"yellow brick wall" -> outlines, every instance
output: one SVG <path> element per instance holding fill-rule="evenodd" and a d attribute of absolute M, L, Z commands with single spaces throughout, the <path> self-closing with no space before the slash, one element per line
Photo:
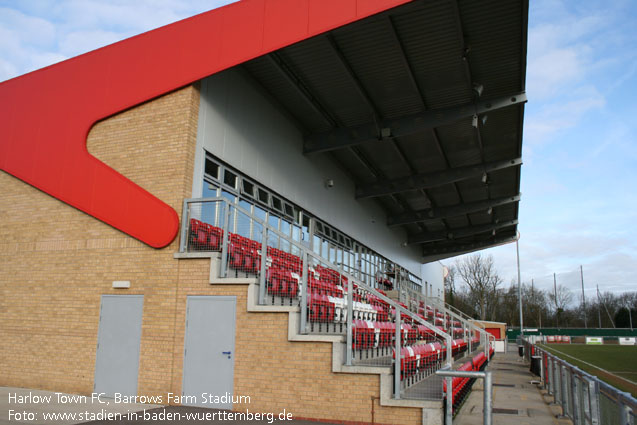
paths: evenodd
<path fill-rule="evenodd" d="M 92 392 L 100 301 L 101 294 L 144 294 L 139 387 L 140 393 L 164 392 L 170 385 L 172 358 L 176 288 L 179 264 L 172 256 L 178 247 L 178 238 L 166 249 L 156 250 L 4 173 L 0 172 L 0 309 L 0 385 L 48 389 L 86 394 Z M 180 212 L 184 196 L 189 198 L 191 190 L 199 103 L 199 90 L 192 86 L 174 92 L 95 124 L 88 137 L 88 148 L 91 153 Z M 115 290 L 111 288 L 113 280 L 131 280 L 131 290 Z"/>
<path fill-rule="evenodd" d="M 92 392 L 101 294 L 144 294 L 144 303 L 138 384 L 138 395 L 181 394 L 186 296 L 191 295 L 235 295 L 237 299 L 235 394 L 251 396 L 250 406 L 235 405 L 235 410 L 279 413 L 285 409 L 298 417 L 370 423 L 372 396 L 379 396 L 379 377 L 375 375 L 331 374 L 331 344 L 287 341 L 287 313 L 248 313 L 246 307 L 247 285 L 208 285 L 209 260 L 175 260 L 172 254 L 178 250 L 178 238 L 169 246 L 158 251 L 4 173 L 0 172 L 0 266 L 0 386 L 14 386 L 86 394 Z M 198 87 L 187 87 L 98 123 L 89 133 L 88 148 L 91 153 L 171 206 L 180 214 L 183 199 L 191 194 L 199 99 Z M 380 407 L 376 399 L 375 421 L 386 424 L 420 424 L 421 409 Z M 114 291 L 111 286 L 113 280 L 130 280 L 131 289 Z"/>
<path fill-rule="evenodd" d="M 378 375 L 332 373 L 332 343 L 290 342 L 287 337 L 288 323 L 288 313 L 256 313 L 247 311 L 247 285 L 208 285 L 209 260 L 182 260 L 180 264 L 176 323 L 185 323 L 186 297 L 190 295 L 232 295 L 237 296 L 234 385 L 235 395 L 250 396 L 250 405 L 235 405 L 233 410 L 257 412 L 292 412 L 296 417 L 315 418 L 337 421 L 371 423 L 371 397 L 379 395 L 380 380 Z M 413 408 L 381 407 L 375 399 L 375 422 L 383 424 L 421 424 L 421 409 Z M 183 363 L 184 326 L 179 326 L 176 331 L 174 357 L 173 393 L 181 393 L 181 374 Z"/>

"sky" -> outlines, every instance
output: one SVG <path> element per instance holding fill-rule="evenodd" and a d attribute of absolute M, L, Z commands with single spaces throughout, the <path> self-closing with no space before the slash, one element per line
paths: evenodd
<path fill-rule="evenodd" d="M 595 295 L 595 284 L 603 291 L 621 292 L 637 290 L 637 106 L 633 101 L 637 92 L 637 37 L 633 36 L 637 23 L 637 3 L 633 0 L 530 0 L 526 90 L 528 101 L 525 114 L 519 226 L 521 237 L 519 243 L 522 281 L 543 289 L 552 289 L 554 272 L 558 283 L 581 292 L 580 264 L 582 268 L 587 298 Z M 232 2 L 227 0 L 0 0 L 0 82 L 5 80 L 198 13 Z M 517 279 L 515 243 L 482 251 L 486 255 L 492 255 L 506 286 Z M 456 259 L 447 259 L 443 264 L 452 265 Z"/>

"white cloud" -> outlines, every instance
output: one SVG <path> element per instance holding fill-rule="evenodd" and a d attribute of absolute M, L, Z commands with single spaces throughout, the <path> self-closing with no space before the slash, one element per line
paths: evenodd
<path fill-rule="evenodd" d="M 577 126 L 581 121 L 585 114 L 593 110 L 602 109 L 606 106 L 606 99 L 595 87 L 588 86 L 574 88 L 568 100 L 561 98 L 553 102 L 544 103 L 541 108 L 528 116 L 525 123 L 525 127 L 524 131 L 526 144 L 533 146 L 546 143 L 552 140 L 555 135 L 564 130 Z"/>
<path fill-rule="evenodd" d="M 140 0 L 131 2 L 127 0 L 62 0 L 53 2 L 42 0 L 32 0 L 28 2 L 12 3 L 5 7 L 6 2 L 0 2 L 0 81 L 14 77 L 132 36 L 233 2 L 233 0 L 191 1 L 167 0 Z"/>
<path fill-rule="evenodd" d="M 64 35 L 59 42 L 60 51 L 69 57 L 71 57 L 90 51 L 100 46 L 106 46 L 122 39 L 126 37 L 126 34 L 99 30 L 95 30 L 91 31 L 75 31 Z"/>
<path fill-rule="evenodd" d="M 537 100 L 541 100 L 549 98 L 563 91 L 565 85 L 570 84 L 574 81 L 582 80 L 585 68 L 583 59 L 576 49 L 562 48 L 553 46 L 529 62 L 528 69 L 527 88 L 529 95 Z"/>

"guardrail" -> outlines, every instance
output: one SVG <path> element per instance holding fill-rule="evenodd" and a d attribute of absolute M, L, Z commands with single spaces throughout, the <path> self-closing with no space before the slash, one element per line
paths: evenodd
<path fill-rule="evenodd" d="M 442 382 L 433 373 L 445 364 L 451 368 L 455 359 L 475 351 L 479 347 L 484 347 L 485 355 L 490 358 L 489 341 L 490 335 L 459 314 L 446 308 L 441 301 L 435 304 L 433 317 L 418 314 L 418 307 L 428 308 L 425 297 L 406 285 L 399 290 L 418 303 L 414 311 L 410 306 L 387 297 L 385 293 L 361 280 L 358 272 L 342 264 L 320 256 L 300 236 L 300 232 L 283 232 L 283 220 L 276 227 L 222 197 L 217 198 L 189 199 L 184 200 L 180 245 L 180 252 L 214 251 L 219 255 L 219 277 L 255 278 L 259 285 L 258 304 L 300 306 L 300 333 L 339 334 L 344 336 L 346 342 L 345 365 L 391 366 L 394 374 L 394 398 L 411 398 L 437 400 L 442 399 Z"/>
<path fill-rule="evenodd" d="M 452 425 L 453 413 L 452 392 L 452 379 L 455 377 L 475 379 L 484 379 L 483 412 L 483 425 L 492 425 L 492 401 L 493 397 L 492 372 L 488 371 L 454 371 L 442 369 L 436 372 L 436 374 L 445 378 L 447 390 L 445 408 L 445 425 Z"/>
<path fill-rule="evenodd" d="M 532 371 L 540 377 L 542 387 L 553 397 L 554 403 L 560 406 L 562 411 L 562 416 L 570 418 L 575 425 L 637 425 L 637 400 L 628 393 L 623 392 L 594 376 L 563 360 L 540 347 L 524 339 L 523 342 L 525 359 L 532 363 Z"/>
<path fill-rule="evenodd" d="M 438 310 L 443 312 L 443 322 L 454 321 L 460 322 L 464 333 L 463 338 L 468 342 L 468 352 L 473 353 L 478 347 L 482 347 L 487 359 L 490 360 L 490 352 L 489 348 L 491 341 L 495 342 L 495 337 L 487 332 L 482 328 L 475 325 L 470 317 L 436 297 L 427 297 L 423 294 L 407 289 L 404 291 L 407 296 L 407 302 L 410 306 L 413 299 L 416 303 L 416 310 L 421 304 L 426 308 L 433 307 L 434 318 Z M 473 339 L 471 335 L 477 332 L 480 336 L 480 341 L 478 345 L 473 344 Z"/>

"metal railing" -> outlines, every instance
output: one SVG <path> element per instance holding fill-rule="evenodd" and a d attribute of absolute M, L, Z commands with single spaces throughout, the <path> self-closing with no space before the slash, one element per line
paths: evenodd
<path fill-rule="evenodd" d="M 541 385 L 553 398 L 555 403 L 561 407 L 562 415 L 572 420 L 575 425 L 637 425 L 637 400 L 628 393 L 623 392 L 565 361 L 525 339 L 522 341 L 525 359 L 532 363 L 532 371 L 540 377 Z"/>
<path fill-rule="evenodd" d="M 493 397 L 492 372 L 488 371 L 460 371 L 440 370 L 436 372 L 436 375 L 446 378 L 446 388 L 452 388 L 453 377 L 475 379 L 484 379 L 483 412 L 483 425 L 492 425 L 492 403 Z M 445 425 L 452 425 L 453 412 L 452 391 L 447 391 L 445 407 Z"/>
<path fill-rule="evenodd" d="M 219 253 L 219 277 L 255 278 L 259 284 L 258 304 L 300 306 L 300 333 L 329 334 L 343 335 L 346 342 L 345 365 L 391 366 L 394 377 L 394 398 L 442 399 L 442 381 L 434 372 L 444 365 L 451 368 L 455 360 L 482 348 L 489 359 L 489 334 L 462 315 L 447 308 L 441 300 L 426 297 L 406 285 L 401 285 L 400 297 L 405 303 L 391 299 L 378 289 L 361 281 L 359 272 L 355 277 L 341 264 L 336 264 L 314 252 L 311 247 L 265 222 L 239 206 L 224 198 L 207 198 L 203 199 L 185 199 L 180 244 L 180 252 L 205 251 Z M 428 308 L 427 300 L 432 302 L 432 316 L 418 314 L 420 307 Z"/>
<path fill-rule="evenodd" d="M 495 337 L 487 332 L 482 328 L 475 325 L 470 317 L 436 297 L 427 297 L 423 294 L 406 289 L 404 292 L 406 296 L 405 302 L 410 306 L 415 304 L 416 312 L 422 306 L 426 307 L 424 313 L 427 314 L 427 310 L 430 306 L 434 314 L 434 325 L 438 310 L 443 312 L 443 324 L 448 327 L 452 327 L 449 323 L 460 322 L 463 333 L 462 337 L 467 344 L 469 353 L 473 353 L 481 347 L 489 361 L 490 357 L 490 351 L 489 349 L 491 340 L 495 341 Z M 480 336 L 479 344 L 474 344 L 473 341 L 476 334 Z"/>

